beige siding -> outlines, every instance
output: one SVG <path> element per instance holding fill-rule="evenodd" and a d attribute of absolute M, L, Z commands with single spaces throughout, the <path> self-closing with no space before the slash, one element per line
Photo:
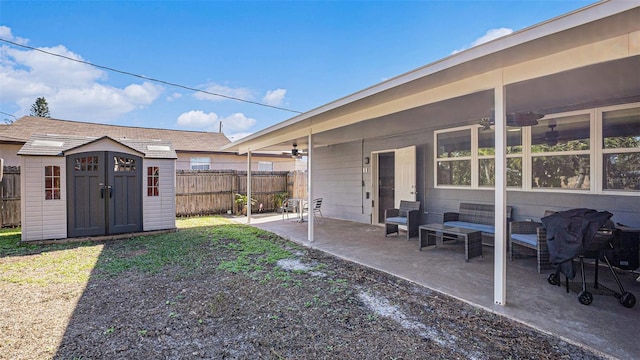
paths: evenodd
<path fill-rule="evenodd" d="M 67 238 L 66 185 L 66 175 L 65 158 L 57 157 L 24 156 L 22 160 L 21 193 L 22 241 Z M 51 165 L 60 166 L 61 176 L 61 200 L 44 200 L 44 168 Z"/>
<path fill-rule="evenodd" d="M 0 158 L 4 158 L 4 166 L 20 166 L 20 159 L 17 155 L 17 153 L 23 145 L 0 144 Z"/>
<path fill-rule="evenodd" d="M 146 231 L 166 229 L 171 229 L 175 228 L 175 213 L 176 209 L 175 196 L 175 160 L 170 160 L 144 159 L 142 172 L 143 180 L 143 187 L 142 191 L 143 201 L 143 230 Z M 159 187 L 159 196 L 147 196 L 147 167 L 158 166 L 160 171 Z"/>
<path fill-rule="evenodd" d="M 215 154 L 199 153 L 191 153 L 181 152 L 177 154 L 178 157 L 176 166 L 178 170 L 191 170 L 190 165 L 190 161 L 192 157 L 207 158 L 211 158 L 210 170 L 226 170 L 247 171 L 247 160 L 246 155 L 224 154 L 219 153 Z M 289 157 L 280 157 L 260 156 L 252 155 L 252 171 L 258 171 L 259 162 L 273 162 L 273 171 L 293 171 L 307 168 L 305 163 L 298 167 L 296 163 L 302 163 L 300 160 L 296 161 Z"/>

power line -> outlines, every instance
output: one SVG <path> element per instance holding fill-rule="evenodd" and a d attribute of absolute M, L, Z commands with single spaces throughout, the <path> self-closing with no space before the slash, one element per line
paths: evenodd
<path fill-rule="evenodd" d="M 0 38 L 0 41 L 24 48 L 40 52 L 45 54 L 62 58 L 102 69 L 139 78 L 146 80 L 184 89 L 191 91 L 207 94 L 256 105 L 280 110 L 294 113 L 301 114 L 302 112 L 286 108 L 261 103 L 235 97 L 207 91 L 178 84 L 133 73 L 105 66 L 99 65 L 89 62 L 72 58 L 67 56 L 54 53 L 33 47 L 21 44 L 15 42 Z"/>

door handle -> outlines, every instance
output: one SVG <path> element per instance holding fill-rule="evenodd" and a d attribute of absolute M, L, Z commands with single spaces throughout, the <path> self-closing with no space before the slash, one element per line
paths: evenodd
<path fill-rule="evenodd" d="M 107 187 L 109 191 L 109 198 L 112 198 L 113 193 L 112 186 L 109 186 Z"/>

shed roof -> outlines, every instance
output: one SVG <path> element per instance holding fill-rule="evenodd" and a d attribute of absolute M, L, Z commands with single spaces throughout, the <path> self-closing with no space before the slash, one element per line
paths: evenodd
<path fill-rule="evenodd" d="M 160 129 L 110 125 L 28 116 L 17 119 L 13 124 L 0 126 L 0 141 L 25 143 L 33 134 L 48 134 L 64 136 L 86 137 L 94 135 L 107 136 L 113 139 L 138 139 L 153 140 L 160 139 L 168 141 L 173 144 L 175 151 L 192 152 L 220 152 L 222 147 L 231 141 L 222 133 Z"/>
<path fill-rule="evenodd" d="M 90 137 L 67 135 L 59 135 L 33 134 L 18 152 L 18 155 L 29 156 L 63 156 L 65 152 L 100 140 L 105 139 L 119 143 L 140 153 L 146 158 L 171 159 L 177 158 L 176 152 L 170 141 L 164 140 L 123 139 L 114 139 L 108 136 L 96 137 Z"/>

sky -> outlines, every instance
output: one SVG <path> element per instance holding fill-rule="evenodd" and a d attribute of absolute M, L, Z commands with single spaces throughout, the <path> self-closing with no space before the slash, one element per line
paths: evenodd
<path fill-rule="evenodd" d="M 214 132 L 222 130 L 232 141 L 371 86 L 480 44 L 589 5 L 595 1 L 559 0 L 518 1 L 135 1 L 0 1 L 0 122 L 27 115 L 38 97 L 46 98 L 52 118 L 117 125 Z"/>

